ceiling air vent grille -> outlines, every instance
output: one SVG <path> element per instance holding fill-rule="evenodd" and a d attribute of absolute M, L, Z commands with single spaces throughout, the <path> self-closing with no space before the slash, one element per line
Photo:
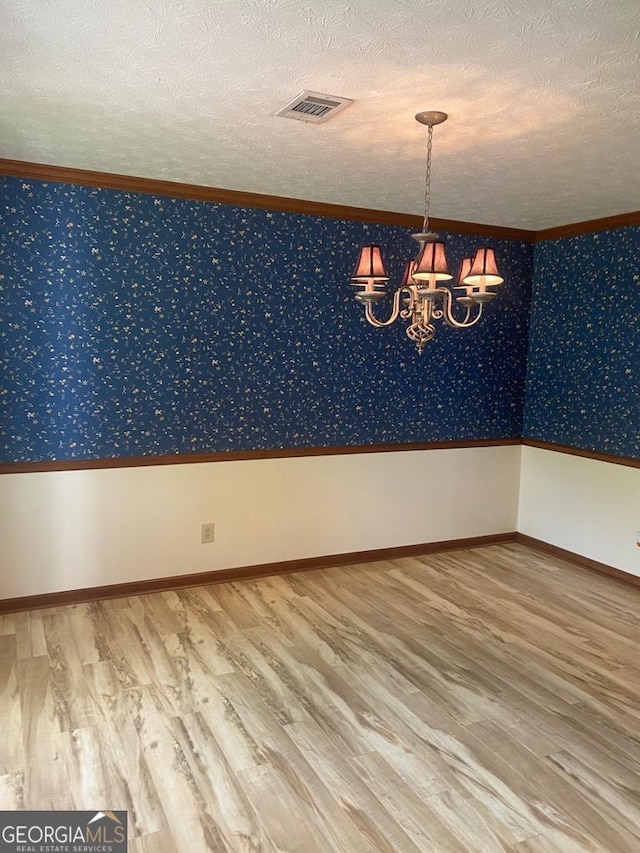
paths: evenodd
<path fill-rule="evenodd" d="M 276 113 L 277 116 L 313 123 L 323 123 L 353 102 L 351 99 L 314 92 L 305 91 L 292 100 L 283 108 Z"/>

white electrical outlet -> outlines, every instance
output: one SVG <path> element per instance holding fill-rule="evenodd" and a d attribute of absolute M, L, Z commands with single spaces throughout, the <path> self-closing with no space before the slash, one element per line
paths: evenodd
<path fill-rule="evenodd" d="M 209 544 L 214 542 L 215 526 L 213 522 L 211 523 L 205 523 L 201 525 L 201 544 Z"/>
<path fill-rule="evenodd" d="M 640 530 L 636 531 L 636 544 L 639 548 L 640 546 Z"/>

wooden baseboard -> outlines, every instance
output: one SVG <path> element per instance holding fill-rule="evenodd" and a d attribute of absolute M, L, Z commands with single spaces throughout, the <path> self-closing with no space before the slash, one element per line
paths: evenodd
<path fill-rule="evenodd" d="M 518 532 L 514 537 L 514 541 L 536 550 L 564 560 L 578 566 L 599 572 L 630 585 L 640 587 L 640 577 L 576 553 Z"/>
<path fill-rule="evenodd" d="M 515 541 L 516 532 L 504 533 L 427 543 L 330 555 L 189 574 L 95 587 L 71 590 L 0 600 L 0 614 L 4 614 L 144 594 L 210 584 L 214 584 L 339 566 L 422 555 L 445 551 L 479 547 Z"/>
<path fill-rule="evenodd" d="M 0 615 L 38 609 L 139 595 L 203 585 L 237 581 L 326 568 L 425 555 L 447 551 L 480 547 L 510 542 L 515 542 L 566 561 L 581 567 L 596 571 L 629 585 L 640 587 L 640 577 L 519 532 L 498 534 L 330 555 L 189 574 L 95 587 L 71 590 L 0 600 Z"/>

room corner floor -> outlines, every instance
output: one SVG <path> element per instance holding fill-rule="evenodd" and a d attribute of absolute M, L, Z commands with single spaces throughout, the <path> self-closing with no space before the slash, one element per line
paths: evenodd
<path fill-rule="evenodd" d="M 355 853 L 367 851 L 521 851 L 640 851 L 640 670 L 638 654 L 640 591 L 512 543 L 498 546 L 182 590 L 0 617 L 0 809 L 128 809 L 131 852 L 285 851 Z"/>

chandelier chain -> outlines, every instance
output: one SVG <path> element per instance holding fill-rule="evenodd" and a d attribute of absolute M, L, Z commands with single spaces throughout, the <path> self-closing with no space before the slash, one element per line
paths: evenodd
<path fill-rule="evenodd" d="M 423 233 L 429 232 L 430 193 L 431 175 L 432 148 L 433 130 L 433 125 L 429 124 L 428 129 L 427 156 L 424 205 Z"/>

